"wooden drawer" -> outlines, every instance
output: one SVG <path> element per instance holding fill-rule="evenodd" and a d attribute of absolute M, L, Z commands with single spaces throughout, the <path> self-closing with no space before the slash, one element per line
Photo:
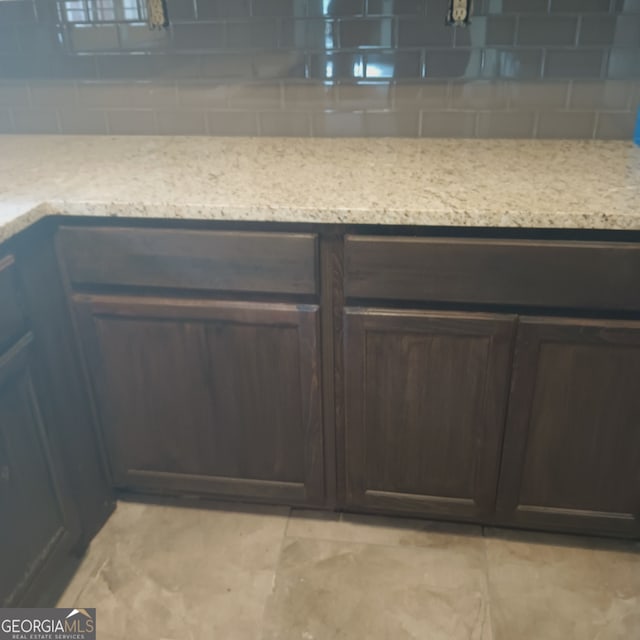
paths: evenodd
<path fill-rule="evenodd" d="M 348 298 L 538 306 L 543 307 L 623 310 L 640 310 L 640 244 L 625 243 L 392 237 L 360 236 L 349 235 L 345 239 L 345 293 Z"/>
<path fill-rule="evenodd" d="M 0 350 L 7 348 L 25 332 L 27 327 L 26 317 L 20 301 L 17 287 L 14 257 L 10 255 L 0 259 Z"/>
<path fill-rule="evenodd" d="M 317 237 L 313 234 L 118 228 L 92 228 L 64 227 L 59 230 L 57 241 L 60 257 L 65 267 L 72 286 L 111 285 L 199 290 L 297 294 L 315 294 L 317 290 Z"/>

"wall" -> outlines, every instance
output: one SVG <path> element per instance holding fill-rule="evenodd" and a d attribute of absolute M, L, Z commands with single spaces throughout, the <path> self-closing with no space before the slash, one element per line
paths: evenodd
<path fill-rule="evenodd" d="M 577 138 L 631 138 L 640 92 L 640 0 L 476 0 L 471 27 L 455 29 L 444 25 L 447 0 L 168 0 L 171 27 L 165 31 L 150 31 L 145 24 L 144 0 L 0 0 L 0 132 L 339 136 L 356 135 Z"/>

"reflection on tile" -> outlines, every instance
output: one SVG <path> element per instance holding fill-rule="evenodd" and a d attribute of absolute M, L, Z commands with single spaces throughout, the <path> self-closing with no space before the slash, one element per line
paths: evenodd
<path fill-rule="evenodd" d="M 491 634 L 487 593 L 485 558 L 482 538 L 472 538 L 453 541 L 441 547 L 414 548 L 397 546 L 385 546 L 296 538 L 289 538 L 285 542 L 273 592 L 266 605 L 264 623 L 263 640 L 362 638 L 369 640 L 403 639 L 456 640 L 491 640 Z"/>
<path fill-rule="evenodd" d="M 82 566 L 75 580 L 87 580 L 80 591 L 73 582 L 59 602 L 97 608 L 99 637 L 135 637 L 144 640 L 196 638 L 227 638 L 255 640 L 259 635 L 265 599 L 271 588 L 288 510 L 283 508 L 254 508 L 250 510 L 223 504 L 217 510 L 120 503 L 116 513 L 91 545 L 86 566 Z"/>
<path fill-rule="evenodd" d="M 491 532 L 490 537 L 486 538 L 491 612 L 495 640 L 565 640 L 569 639 L 592 640 L 626 640 L 637 637 L 640 627 L 640 546 L 627 543 L 593 543 L 592 548 L 568 545 L 589 543 L 560 536 Z"/>

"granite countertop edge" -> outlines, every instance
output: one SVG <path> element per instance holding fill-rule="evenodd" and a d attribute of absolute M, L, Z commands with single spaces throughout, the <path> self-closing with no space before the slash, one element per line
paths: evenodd
<path fill-rule="evenodd" d="M 640 231 L 640 215 L 596 213 L 562 212 L 538 215 L 529 213 L 522 215 L 512 211 L 397 211 L 385 209 L 372 210 L 336 209 L 314 209 L 275 207 L 226 207 L 222 205 L 178 205 L 174 203 L 114 202 L 84 202 L 46 201 L 33 205 L 27 205 L 4 220 L 0 219 L 0 243 L 5 242 L 45 218 L 53 216 L 66 216 L 82 218 L 99 217 L 125 219 L 190 220 L 240 222 L 269 222 L 299 224 L 321 224 L 482 228 L 561 230 L 576 229 L 583 230 Z"/>
<path fill-rule="evenodd" d="M 288 223 L 480 228 L 640 231 L 640 148 L 625 142 L 477 140 L 223 138 L 136 136 L 0 136 L 0 243 L 7 240 L 49 215 L 65 216 Z"/>

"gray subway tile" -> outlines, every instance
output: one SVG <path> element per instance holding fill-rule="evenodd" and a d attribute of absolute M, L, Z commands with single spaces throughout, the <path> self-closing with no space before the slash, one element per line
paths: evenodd
<path fill-rule="evenodd" d="M 226 45 L 228 48 L 244 50 L 259 49 L 264 49 L 268 50 L 277 48 L 279 41 L 279 26 L 277 20 L 272 19 L 268 20 L 235 22 L 230 21 L 226 23 Z"/>
<path fill-rule="evenodd" d="M 15 132 L 12 121 L 10 109 L 2 107 L 0 107 L 0 134 L 7 134 Z"/>
<path fill-rule="evenodd" d="M 423 14 L 425 10 L 423 0 L 368 0 L 367 7 L 367 15 L 388 15 L 392 16 L 405 15 L 419 15 Z"/>
<path fill-rule="evenodd" d="M 482 65 L 482 77 L 496 77 L 512 79 L 529 80 L 541 77 L 543 54 L 542 49 L 503 48 L 505 49 L 486 49 L 483 54 Z"/>
<path fill-rule="evenodd" d="M 131 87 L 128 83 L 92 82 L 83 82 L 78 84 L 77 89 L 77 98 L 80 105 L 91 108 L 114 108 L 131 106 Z"/>
<path fill-rule="evenodd" d="M 32 106 L 40 108 L 43 107 L 73 107 L 77 102 L 77 91 L 74 83 L 66 82 L 40 81 L 32 81 L 29 88 Z"/>
<path fill-rule="evenodd" d="M 179 109 L 160 109 L 156 111 L 156 123 L 158 135 L 205 135 L 207 131 L 206 115 L 204 111 L 200 111 Z"/>
<path fill-rule="evenodd" d="M 322 83 L 302 83 L 298 84 L 284 84 L 284 103 L 286 107 L 311 111 L 325 110 L 334 106 L 337 102 L 337 87 L 333 85 L 329 85 Z"/>
<path fill-rule="evenodd" d="M 586 46 L 609 46 L 613 44 L 616 30 L 616 20 L 615 16 L 587 15 L 582 17 L 579 32 L 578 44 Z"/>
<path fill-rule="evenodd" d="M 509 92 L 508 85 L 500 81 L 474 81 L 476 82 L 454 83 L 451 87 L 451 104 L 454 109 L 503 109 L 507 106 L 509 99 Z"/>
<path fill-rule="evenodd" d="M 431 19 L 411 18 L 401 18 L 398 23 L 398 47 L 407 47 L 426 46 L 430 47 L 439 46 L 451 46 L 453 43 L 454 33 L 454 29 L 444 24 L 444 20 L 437 22 Z"/>
<path fill-rule="evenodd" d="M 14 108 L 12 111 L 14 127 L 17 133 L 41 134 L 60 133 L 57 111 L 53 109 L 25 108 Z"/>
<path fill-rule="evenodd" d="M 490 7 L 490 11 L 501 11 L 507 13 L 546 13 L 548 8 L 548 0 L 498 0 L 498 2 L 491 2 Z"/>
<path fill-rule="evenodd" d="M 328 20 L 312 18 L 304 19 L 286 19 L 281 22 L 279 42 L 279 47 L 284 48 L 294 48 L 304 50 L 330 50 L 338 48 L 338 36 L 337 23 L 333 20 Z"/>
<path fill-rule="evenodd" d="M 207 50 L 224 49 L 226 42 L 225 24 L 221 22 L 201 22 L 199 23 L 180 23 L 173 26 L 173 45 L 178 50 L 190 51 L 191 50 Z"/>
<path fill-rule="evenodd" d="M 29 105 L 29 89 L 26 81 L 4 81 L 0 80 L 0 107 L 21 107 Z"/>
<path fill-rule="evenodd" d="M 308 112 L 300 111 L 293 112 L 289 111 L 271 111 L 259 113 L 259 119 L 260 135 L 273 136 L 289 136 L 306 137 L 311 135 L 311 116 Z"/>
<path fill-rule="evenodd" d="M 258 134 L 258 130 L 257 113 L 248 111 L 233 111 L 212 111 L 207 114 L 208 131 L 211 135 L 230 136 L 254 136 Z"/>
<path fill-rule="evenodd" d="M 610 139 L 631 140 L 635 129 L 636 119 L 636 113 L 625 111 L 623 112 L 603 112 L 599 114 L 596 130 L 596 138 L 603 139 Z"/>
<path fill-rule="evenodd" d="M 426 55 L 426 68 L 425 75 L 429 78 L 470 78 L 477 77 L 480 70 L 481 59 L 479 50 L 469 49 L 459 49 L 455 50 L 427 50 Z"/>
<path fill-rule="evenodd" d="M 129 85 L 129 97 L 131 105 L 135 107 L 155 107 L 159 108 L 163 107 L 170 108 L 177 106 L 177 91 L 176 87 L 173 83 L 155 82 L 134 82 Z"/>
<path fill-rule="evenodd" d="M 281 106 L 281 86 L 277 83 L 271 84 L 238 84 L 228 87 L 228 98 L 229 106 L 233 108 L 247 108 L 260 109 L 277 108 Z"/>
<path fill-rule="evenodd" d="M 517 44 L 525 46 L 552 46 L 571 45 L 575 44 L 578 20 L 577 17 L 569 16 L 522 16 L 519 21 L 517 37 Z"/>
<path fill-rule="evenodd" d="M 115 24 L 98 25 L 89 24 L 68 25 L 67 30 L 73 50 L 77 52 L 100 51 L 117 51 L 119 47 L 118 31 Z"/>
<path fill-rule="evenodd" d="M 380 84 L 360 85 L 342 85 L 338 87 L 338 108 L 346 110 L 387 109 L 391 108 L 393 102 L 392 87 L 387 83 Z"/>
<path fill-rule="evenodd" d="M 486 30 L 485 41 L 488 46 L 509 46 L 513 45 L 516 37 L 516 19 L 512 16 L 488 16 L 486 19 Z M 471 24 L 471 30 L 473 30 L 475 21 Z"/>
<path fill-rule="evenodd" d="M 149 109 L 141 109 L 137 110 L 131 109 L 115 109 L 107 111 L 107 117 L 109 133 L 119 135 L 151 135 L 156 133 L 155 116 L 153 110 Z"/>
<path fill-rule="evenodd" d="M 549 111 L 539 113 L 537 137 L 542 138 L 571 139 L 588 139 L 593 137 L 595 121 L 595 112 L 561 111 L 555 112 Z"/>
<path fill-rule="evenodd" d="M 316 113 L 312 115 L 313 136 L 325 137 L 358 137 L 365 136 L 366 132 L 364 112 L 347 112 L 328 111 L 320 113 Z"/>
<path fill-rule="evenodd" d="M 640 47 L 640 12 L 636 15 L 618 15 L 616 22 L 613 39 L 613 45 L 617 47 Z"/>
<path fill-rule="evenodd" d="M 628 108 L 632 91 L 632 83 L 628 81 L 624 81 L 606 80 L 607 81 L 574 81 L 572 85 L 570 101 L 570 107 L 578 109 L 604 109 L 619 110 Z"/>
<path fill-rule="evenodd" d="M 368 53 L 365 57 L 365 77 L 369 79 L 386 78 L 418 78 L 421 74 L 421 60 L 420 53 L 416 51 L 394 51 L 392 52 Z M 433 67 L 437 66 L 436 62 Z"/>
<path fill-rule="evenodd" d="M 534 132 L 535 118 L 535 112 L 519 111 L 504 112 L 494 111 L 485 111 L 478 114 L 477 136 L 483 138 L 531 138 Z"/>
<path fill-rule="evenodd" d="M 174 22 L 184 20 L 194 20 L 196 16 L 195 9 L 196 5 L 195 0 L 166 0 L 167 4 L 167 10 L 171 21 Z"/>
<path fill-rule="evenodd" d="M 440 137 L 469 138 L 475 136 L 476 116 L 476 111 L 422 111 L 421 116 L 421 137 Z"/>
<path fill-rule="evenodd" d="M 608 12 L 610 8 L 610 0 L 551 0 L 551 4 L 550 8 L 551 12 L 574 13 L 588 13 L 586 12 L 604 13 Z"/>
<path fill-rule="evenodd" d="M 134 54 L 100 54 L 95 56 L 95 61 L 97 66 L 98 76 L 105 79 L 144 79 L 152 76 L 152 66 L 153 57 L 147 54 L 132 53 Z"/>
<path fill-rule="evenodd" d="M 206 20 L 228 18 L 250 17 L 250 0 L 197 0 L 197 4 L 198 18 Z"/>
<path fill-rule="evenodd" d="M 600 49 L 552 49 L 547 51 L 545 65 L 544 76 L 550 78 L 597 78 L 601 77 L 602 67 L 604 52 Z"/>
<path fill-rule="evenodd" d="M 364 120 L 365 133 L 367 136 L 380 137 L 417 137 L 419 133 L 420 114 L 417 110 L 407 111 L 369 112 L 365 113 Z"/>
<path fill-rule="evenodd" d="M 636 48 L 616 48 L 612 49 L 609 55 L 607 76 L 611 78 L 622 78 L 637 79 L 640 75 L 640 47 Z"/>
<path fill-rule="evenodd" d="M 419 109 L 435 109 L 440 110 L 446 108 L 448 101 L 449 82 L 445 81 L 420 84 L 396 84 L 393 89 L 394 97 L 394 104 L 400 108 L 407 108 L 413 106 Z"/>
<path fill-rule="evenodd" d="M 204 83 L 200 81 L 194 82 L 188 82 L 184 81 L 177 84 L 177 88 L 178 100 L 180 107 L 202 107 L 208 110 L 211 109 L 228 107 L 229 98 L 229 94 L 232 88 L 226 84 Z"/>
<path fill-rule="evenodd" d="M 510 83 L 510 104 L 511 108 L 524 109 L 534 108 L 539 110 L 550 109 L 559 109 L 564 107 L 567 102 L 568 93 L 570 84 L 566 82 L 538 81 L 540 82 L 514 82 Z"/>
<path fill-rule="evenodd" d="M 326 0 L 307 0 L 307 11 L 309 16 L 325 16 L 346 17 L 351 16 L 364 15 L 365 11 L 365 0 L 340 0 L 327 3 Z"/>
<path fill-rule="evenodd" d="M 108 133 L 106 113 L 102 110 L 90 109 L 85 109 L 77 108 L 61 108 L 59 111 L 61 133 L 66 134 L 100 135 Z"/>
<path fill-rule="evenodd" d="M 389 48 L 395 45 L 393 24 L 392 19 L 382 18 L 380 19 L 368 19 L 344 20 L 339 23 L 339 28 L 340 46 L 347 48 L 376 47 L 385 47 Z"/>

